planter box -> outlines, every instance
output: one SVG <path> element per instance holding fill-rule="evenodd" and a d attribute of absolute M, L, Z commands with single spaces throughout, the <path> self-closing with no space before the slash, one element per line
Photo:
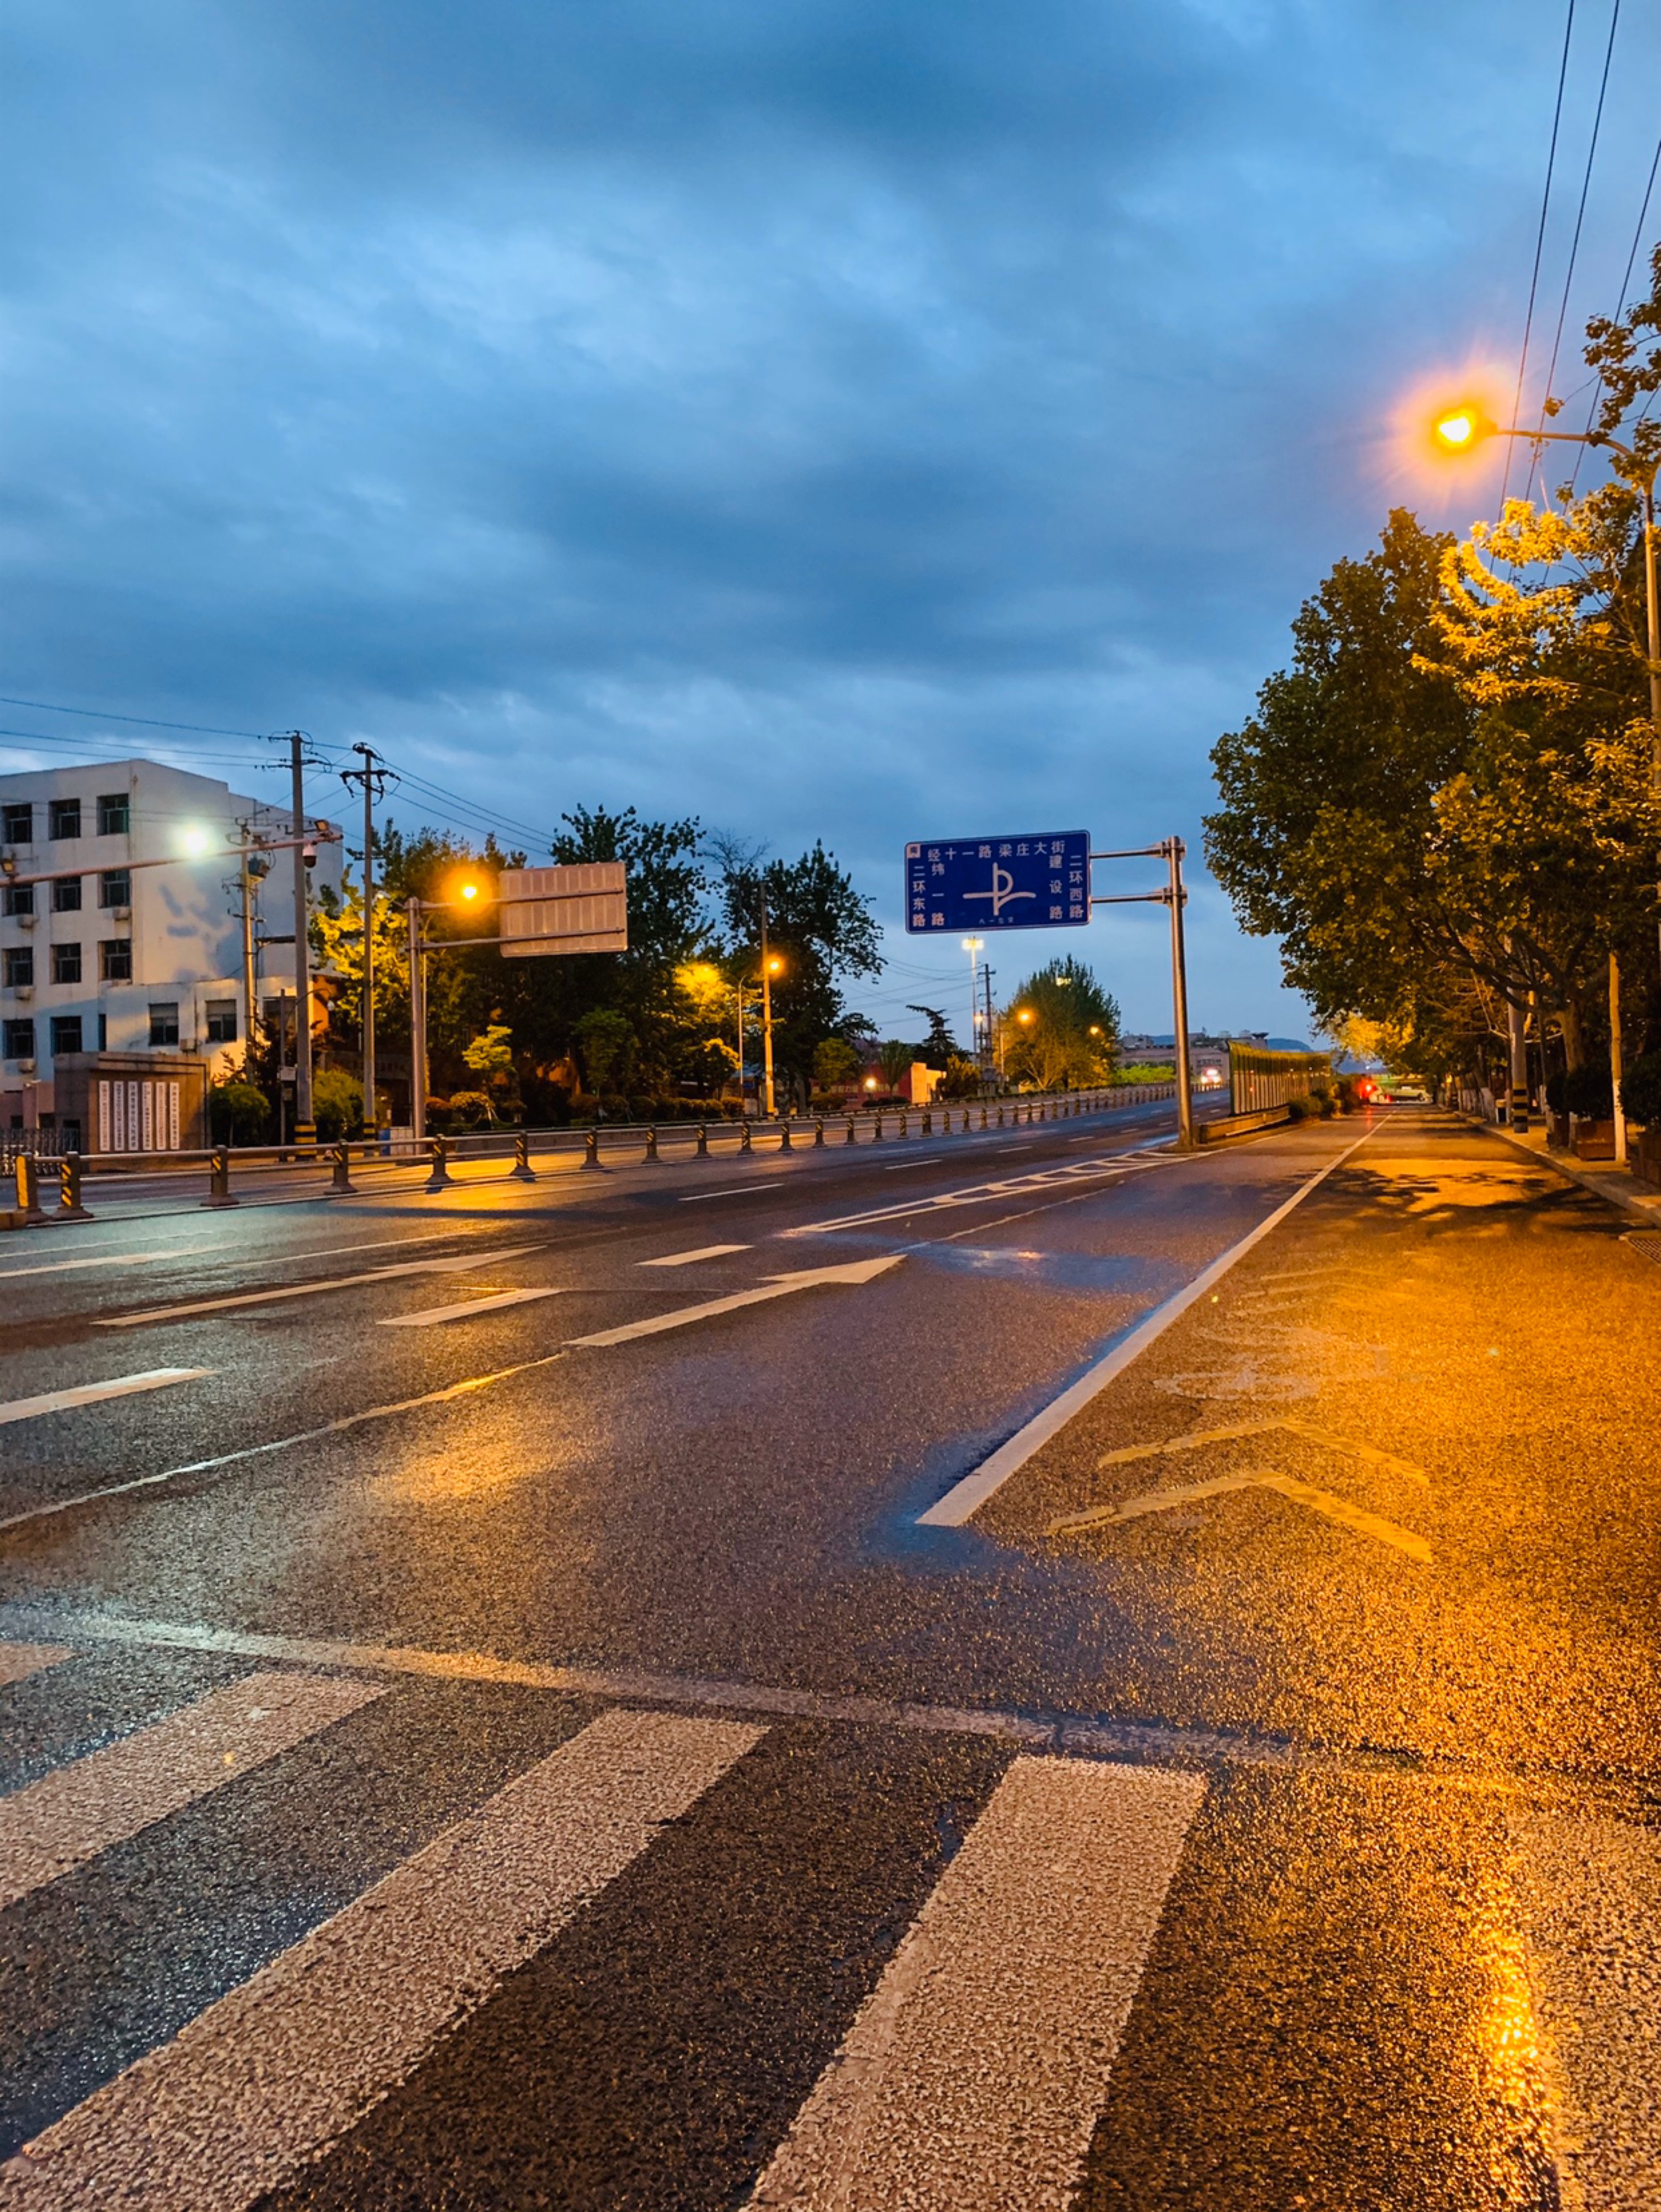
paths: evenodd
<path fill-rule="evenodd" d="M 1571 1142 L 1571 1129 L 1570 1118 L 1567 1113 L 1561 1114 L 1548 1110 L 1546 1118 L 1547 1139 L 1548 1148 L 1560 1151 L 1568 1151 Z"/>
<path fill-rule="evenodd" d="M 1599 1120 L 1576 1116 L 1573 1121 L 1573 1148 L 1576 1157 L 1583 1160 L 1613 1160 L 1615 1156 L 1615 1131 L 1613 1119 Z"/>
<path fill-rule="evenodd" d="M 1629 1132 L 1628 1152 L 1629 1163 L 1635 1176 L 1650 1184 L 1661 1187 L 1661 1127 L 1646 1127 Z"/>

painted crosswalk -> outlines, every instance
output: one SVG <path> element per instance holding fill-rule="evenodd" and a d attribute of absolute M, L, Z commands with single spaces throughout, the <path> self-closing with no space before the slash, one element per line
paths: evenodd
<path fill-rule="evenodd" d="M 24 1763 L 0 1810 L 0 2209 L 117 2206 L 199 2212 L 441 2204 L 715 2204 L 933 2212 L 1189 2203 L 1347 2203 L 1344 2160 L 1391 2160 L 1397 2203 L 1500 2206 L 1559 2201 L 1519 2180 L 1549 2157 L 1569 2201 L 1606 2212 L 1656 2203 L 1661 2182 L 1653 2014 L 1661 1849 L 1644 1823 L 1451 1795 L 1463 1826 L 1440 1875 L 1425 1780 L 1256 1770 L 1249 1789 L 1214 1763 L 1138 1762 L 993 1736 L 772 1711 L 719 1712 L 599 1693 L 599 1680 L 526 1668 L 429 1675 L 172 1649 L 167 1664 L 204 1669 L 160 1715 L 140 1683 L 131 1725 L 91 1745 L 75 1741 L 73 1713 L 136 1665 L 135 1645 L 0 1642 L 0 1757 Z M 1292 1837 L 1339 1803 L 1391 1936 L 1371 1955 L 1407 2081 L 1472 2083 L 1472 2139 L 1367 2103 L 1379 2057 L 1345 2024 L 1368 1993 L 1324 1984 L 1319 1944 L 1354 1948 L 1366 1911 L 1332 1925 L 1333 1870 L 1313 1847 L 1253 1869 L 1253 1822 Z M 1226 2087 L 1245 2047 L 1296 2069 L 1301 2013 L 1326 2005 L 1338 2065 L 1304 2138 L 1283 2147 Z M 189 1958 L 194 1996 L 113 2016 L 107 1995 Z M 40 1716 L 64 1686 L 65 1756 L 38 1772 Z M 1241 2142 L 1262 2166 L 1255 2181 L 1185 2194 L 1194 2176 L 1243 2172 Z M 251 1886 L 272 1899 L 250 1923 L 237 1900 Z M 1423 1917 L 1402 1867 L 1423 1864 Z M 1165 2100 L 1171 2144 L 1145 2140 Z M 1210 2016 L 1178 2018 L 1209 1987 Z"/>

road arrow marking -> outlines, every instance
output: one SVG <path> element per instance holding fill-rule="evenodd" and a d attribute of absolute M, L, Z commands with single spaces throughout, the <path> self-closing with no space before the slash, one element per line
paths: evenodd
<path fill-rule="evenodd" d="M 1400 1552 L 1421 1564 L 1430 1564 L 1432 1547 L 1421 1537 L 1340 1497 L 1275 1470 L 1262 1469 L 1227 1474 L 1199 1483 L 1145 1492 L 1118 1505 L 1097 1507 L 1051 1522 L 1046 1533 L 1054 1535 L 1125 1523 L 1147 1516 L 1252 1487 L 1264 1488 Z"/>
<path fill-rule="evenodd" d="M 866 1261 L 772 1276 L 763 1286 L 569 1340 L 570 1346 L 606 1347 L 676 1328 L 813 1287 L 867 1283 L 902 1262 L 904 1254 L 893 1254 Z"/>

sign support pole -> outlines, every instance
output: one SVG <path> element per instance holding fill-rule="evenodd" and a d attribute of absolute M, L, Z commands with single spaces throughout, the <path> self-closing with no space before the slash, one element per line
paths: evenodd
<path fill-rule="evenodd" d="M 1185 849 L 1182 840 L 1175 836 L 1165 842 L 1171 872 L 1167 895 L 1171 914 L 1173 982 L 1174 1035 L 1178 1114 L 1178 1150 L 1191 1151 L 1195 1143 L 1190 1069 L 1183 916 L 1186 893 L 1182 883 L 1181 865 Z"/>

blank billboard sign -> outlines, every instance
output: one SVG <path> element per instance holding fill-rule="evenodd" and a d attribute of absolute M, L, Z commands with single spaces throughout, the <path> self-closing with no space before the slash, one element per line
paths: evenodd
<path fill-rule="evenodd" d="M 620 862 L 598 862 L 502 872 L 498 880 L 500 949 L 505 957 L 624 951 L 628 949 L 625 866 Z"/>

